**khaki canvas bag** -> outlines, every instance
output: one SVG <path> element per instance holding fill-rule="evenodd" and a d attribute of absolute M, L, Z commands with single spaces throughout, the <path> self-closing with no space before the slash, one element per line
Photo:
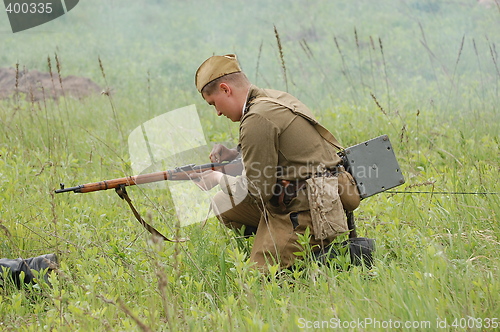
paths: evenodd
<path fill-rule="evenodd" d="M 328 177 L 320 176 L 310 178 L 306 180 L 307 186 L 307 191 L 312 221 L 312 226 L 314 234 L 316 240 L 330 240 L 335 237 L 349 231 L 346 217 L 339 194 L 338 185 L 338 177 L 334 176 Z"/>

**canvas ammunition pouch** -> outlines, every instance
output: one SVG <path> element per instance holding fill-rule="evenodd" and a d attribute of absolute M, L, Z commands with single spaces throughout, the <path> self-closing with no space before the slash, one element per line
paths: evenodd
<path fill-rule="evenodd" d="M 338 176 L 320 176 L 318 177 L 312 177 L 306 180 L 309 205 L 312 219 L 312 224 L 315 240 L 330 240 L 337 236 L 349 231 L 345 212 L 339 195 L 338 180 Z"/>

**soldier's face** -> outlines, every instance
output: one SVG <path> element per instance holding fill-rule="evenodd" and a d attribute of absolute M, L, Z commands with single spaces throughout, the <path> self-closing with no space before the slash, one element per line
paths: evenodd
<path fill-rule="evenodd" d="M 218 116 L 224 115 L 232 121 L 235 122 L 240 121 L 242 114 L 242 109 L 238 105 L 237 101 L 230 88 L 222 87 L 212 94 L 208 95 L 202 94 L 207 103 L 215 107 Z"/>

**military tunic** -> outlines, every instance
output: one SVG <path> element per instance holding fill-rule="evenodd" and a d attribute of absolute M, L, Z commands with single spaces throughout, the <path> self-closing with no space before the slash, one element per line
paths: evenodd
<path fill-rule="evenodd" d="M 245 109 L 240 124 L 239 146 L 245 169 L 242 177 L 224 176 L 220 183 L 221 191 L 214 199 L 214 208 L 222 222 L 229 227 L 238 228 L 242 225 L 258 227 L 250 259 L 263 268 L 268 262 L 272 264 L 279 262 L 282 268 L 292 265 L 295 258 L 294 252 L 302 250 L 297 242 L 298 237 L 296 233 L 303 234 L 307 227 L 311 228 L 311 216 L 305 187 L 298 190 L 297 195 L 284 207 L 275 206 L 271 201 L 277 180 L 301 181 L 313 175 L 321 164 L 330 169 L 342 161 L 332 146 L 322 138 L 310 121 L 297 113 L 302 113 L 313 119 L 312 112 L 301 102 L 290 94 L 275 90 L 261 89 L 252 85 L 249 92 Z M 327 245 L 333 239 L 327 239 L 325 243 L 320 243 L 311 236 L 311 245 Z M 298 212 L 298 224 L 289 216 Z"/>

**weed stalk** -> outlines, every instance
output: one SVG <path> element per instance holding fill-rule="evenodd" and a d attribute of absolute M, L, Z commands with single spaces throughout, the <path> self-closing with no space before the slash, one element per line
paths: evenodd
<path fill-rule="evenodd" d="M 333 93 L 335 92 L 335 88 L 330 77 L 329 77 L 325 71 L 324 66 L 321 65 L 317 60 L 317 59 L 308 44 L 305 38 L 304 38 L 299 42 L 303 51 L 309 59 L 313 61 L 315 65 L 318 69 L 323 78 L 323 82 L 328 86 L 329 91 L 328 95 L 332 102 L 333 104 L 334 100 Z"/>
<path fill-rule="evenodd" d="M 454 68 L 453 73 L 451 77 L 451 81 L 450 90 L 448 96 L 447 103 L 446 101 L 446 106 L 448 106 L 450 101 L 453 89 L 454 88 L 458 91 L 458 85 L 455 85 L 455 77 L 459 61 L 460 61 L 461 54 L 463 49 L 465 37 L 465 35 L 463 35 L 461 42 L 461 43 L 457 57 Z"/>
<path fill-rule="evenodd" d="M 499 86 L 498 86 L 500 78 L 500 72 L 497 61 L 498 57 L 498 55 L 496 51 L 495 44 L 490 42 L 488 37 L 486 36 L 487 41 L 489 42 L 489 46 L 491 57 L 495 67 L 497 76 L 496 85 L 496 94 L 498 99 L 498 96 Z"/>
<path fill-rule="evenodd" d="M 480 75 L 481 89 L 481 95 L 482 93 L 481 100 L 483 105 L 483 109 L 486 100 L 485 97 L 485 89 L 483 73 L 478 50 L 476 44 L 474 37 L 472 40 L 473 46 L 477 61 L 479 71 Z M 477 112 L 476 115 L 477 117 Z"/>
<path fill-rule="evenodd" d="M 361 61 L 360 45 L 359 44 L 358 35 L 356 27 L 354 27 L 354 32 L 356 47 L 358 60 L 358 64 L 359 74 L 361 86 L 364 86 L 364 82 L 362 70 Z"/>
<path fill-rule="evenodd" d="M 389 112 L 391 109 L 391 99 L 390 95 L 388 78 L 387 69 L 384 52 L 383 50 L 383 46 L 381 38 L 379 36 L 379 42 L 380 50 L 382 57 L 384 72 L 385 81 L 386 85 L 386 90 L 388 102 L 388 106 Z"/>
<path fill-rule="evenodd" d="M 170 305 L 166 290 L 168 285 L 168 280 L 166 276 L 165 272 L 157 260 L 156 265 L 157 270 L 156 274 L 158 278 L 158 288 L 160 292 L 161 298 L 162 303 L 164 308 L 165 318 L 171 331 L 175 331 L 174 330 L 171 314 L 169 309 Z"/>
<path fill-rule="evenodd" d="M 370 63 L 370 67 L 372 79 L 372 87 L 375 91 L 376 92 L 375 88 L 376 88 L 374 72 L 373 65 L 373 60 L 372 51 L 375 52 L 375 45 L 372 37 L 371 34 L 369 38 L 370 40 L 370 45 L 371 47 L 369 49 Z"/>
<path fill-rule="evenodd" d="M 255 78 L 255 84 L 257 84 L 259 71 L 260 60 L 261 58 L 263 44 L 263 40 L 262 39 L 259 48 L 257 59 L 256 65 Z"/>
<path fill-rule="evenodd" d="M 13 121 L 17 113 L 17 112 L 20 108 L 20 104 L 19 87 L 19 63 L 17 62 L 15 66 L 16 67 L 15 72 L 15 86 L 14 101 L 16 106 L 14 107 L 14 111 L 9 122 L 10 123 Z"/>
<path fill-rule="evenodd" d="M 17 62 L 15 66 L 16 67 L 15 74 L 15 93 L 14 98 L 17 105 L 18 107 L 19 105 L 19 63 Z"/>
<path fill-rule="evenodd" d="M 352 98 L 356 105 L 360 103 L 359 102 L 357 95 L 357 91 L 355 86 L 350 76 L 350 72 L 345 60 L 345 59 L 340 47 L 336 36 L 334 36 L 334 40 L 337 50 L 338 51 L 341 58 L 342 64 L 342 68 L 343 66 L 342 72 L 346 79 L 353 89 L 352 90 Z"/>
<path fill-rule="evenodd" d="M 283 47 L 282 46 L 280 37 L 277 29 L 275 25 L 274 26 L 274 30 L 275 36 L 277 43 L 280 58 L 283 72 L 283 76 L 286 89 L 286 92 L 288 92 L 288 85 L 287 72 L 284 59 Z"/>
<path fill-rule="evenodd" d="M 66 130 L 67 126 L 64 124 L 61 110 L 60 105 L 57 101 L 56 103 L 59 116 L 61 131 L 65 142 L 69 141 L 68 140 L 68 135 Z M 57 97 L 56 93 L 56 89 L 54 79 L 52 68 L 52 65 L 50 56 L 47 56 L 47 62 L 52 85 L 52 96 L 53 96 Z M 62 141 L 60 135 L 59 137 L 59 141 Z M 62 86 L 62 82 L 61 80 L 61 84 Z"/>
<path fill-rule="evenodd" d="M 438 59 L 435 55 L 430 48 L 430 47 L 427 42 L 423 27 L 422 26 L 420 22 L 418 22 L 420 29 L 422 37 L 422 41 L 421 39 L 420 42 L 427 52 L 430 62 L 434 77 L 437 83 L 438 89 L 441 95 L 442 91 L 439 79 L 434 68 L 434 61 L 438 62 L 446 75 L 447 72 L 445 67 L 440 63 Z"/>
<path fill-rule="evenodd" d="M 41 86 L 43 101 L 43 108 L 45 115 L 45 120 L 47 139 L 48 159 L 49 160 L 53 159 L 52 158 L 52 138 L 51 140 L 52 135 L 49 123 L 49 118 L 46 101 L 45 89 L 43 85 Z"/>
<path fill-rule="evenodd" d="M 100 56 L 98 56 L 98 60 L 100 69 L 104 80 L 106 85 L 106 90 L 101 93 L 107 96 L 110 103 L 110 104 L 117 129 L 120 134 L 121 141 L 124 142 L 124 136 L 121 124 L 120 124 L 116 111 L 111 94 L 110 88 L 106 78 L 105 70 L 104 69 Z"/>
<path fill-rule="evenodd" d="M 67 100 L 65 94 L 62 78 L 62 65 L 57 54 L 58 53 L 55 53 L 56 67 L 58 75 L 58 78 L 61 89 L 62 96 L 64 100 L 65 110 L 67 122 L 66 126 L 70 126 L 71 124 L 69 113 L 69 108 Z M 66 135 L 65 138 L 65 145 L 68 146 L 68 135 Z"/>

